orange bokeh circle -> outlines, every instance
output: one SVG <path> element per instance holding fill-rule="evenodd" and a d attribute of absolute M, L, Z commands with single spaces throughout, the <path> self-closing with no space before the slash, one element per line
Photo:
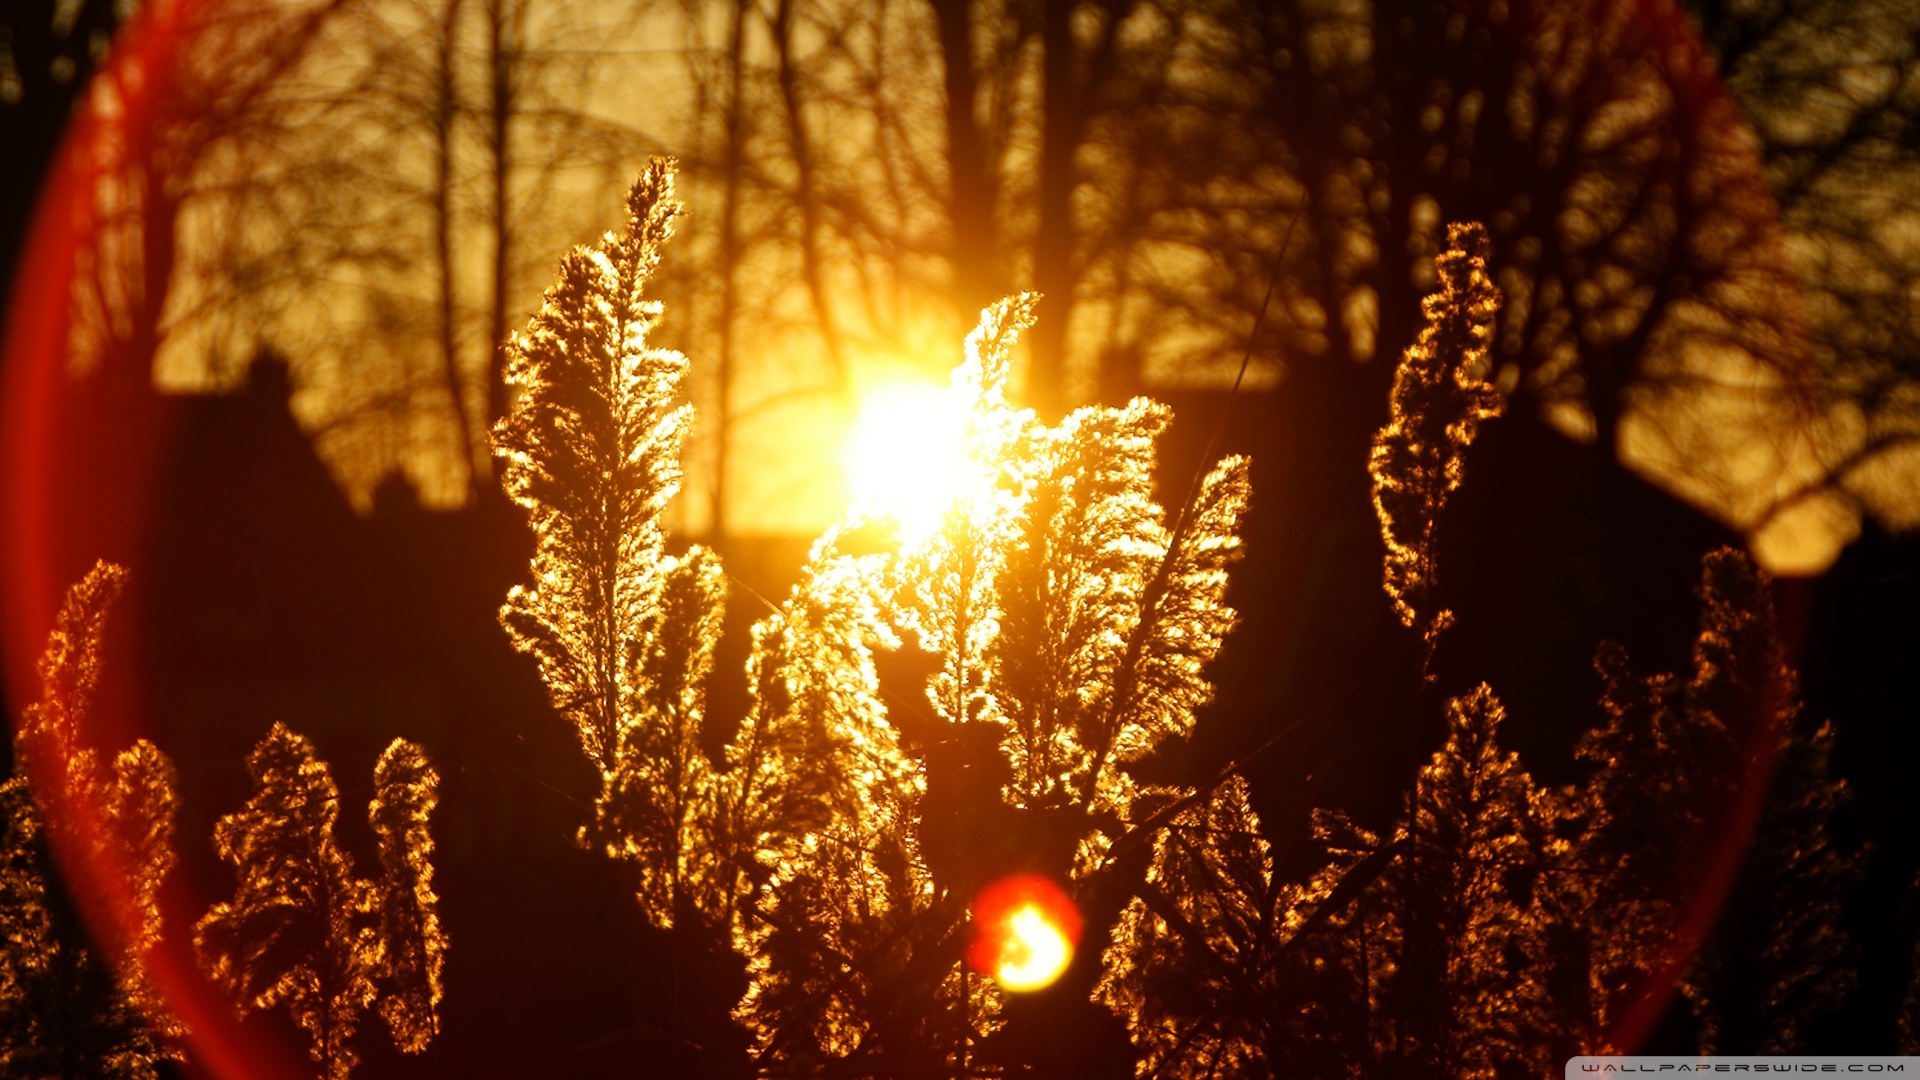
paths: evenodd
<path fill-rule="evenodd" d="M 1082 917 L 1068 894 L 1050 878 L 1035 874 L 1016 874 L 998 880 L 983 890 L 972 906 L 972 940 L 966 957 L 971 968 L 994 977 L 1007 990 L 1036 990 L 1052 983 L 1067 968 L 1083 929 Z"/>

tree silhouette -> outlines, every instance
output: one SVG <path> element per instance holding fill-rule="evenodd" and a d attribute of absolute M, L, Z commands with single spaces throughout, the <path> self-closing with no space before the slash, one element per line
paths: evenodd
<path fill-rule="evenodd" d="M 195 927 L 195 947 L 211 978 L 236 999 L 242 1013 L 283 1005 L 311 1041 L 310 1055 L 325 1080 L 343 1080 L 359 1061 L 352 1041 L 363 1011 L 378 998 L 396 1045 L 408 1053 L 423 1050 L 436 1031 L 445 941 L 431 884 L 431 841 L 426 829 L 438 780 L 419 747 L 396 738 L 376 764 L 370 819 L 379 841 L 382 875 L 373 881 L 353 877 L 351 859 L 333 836 L 340 801 L 335 783 L 307 740 L 277 723 L 247 758 L 255 789 L 246 809 L 220 818 L 215 834 L 216 850 L 239 874 L 234 899 L 214 905 Z"/>
<path fill-rule="evenodd" d="M 179 1056 L 169 1040 L 182 1033 L 149 982 L 145 960 L 160 938 L 159 886 L 173 864 L 172 833 L 178 801 L 173 764 L 144 738 L 116 756 L 109 768 L 83 739 L 101 679 L 102 648 L 107 617 L 127 578 L 126 570 L 103 561 L 68 591 L 39 663 L 41 698 L 23 712 L 15 738 L 15 775 L 0 786 L 7 834 L 0 865 L 0 892 L 6 896 L 7 930 L 0 948 L 0 1065 L 18 1075 L 152 1077 L 159 1062 Z M 73 896 L 55 870 L 58 858 L 103 886 L 100 896 Z"/>
<path fill-rule="evenodd" d="M 244 246 L 240 228 L 222 228 L 273 205 L 274 177 L 259 170 L 256 148 L 284 138 L 294 143 L 304 104 L 289 89 L 292 75 L 326 36 L 322 32 L 341 5 L 335 0 L 267 7 L 228 3 L 158 3 L 148 6 L 119 41 L 126 55 L 106 67 L 77 106 L 95 152 L 72 162 L 65 211 L 77 215 L 70 301 L 73 313 L 70 347 L 79 368 L 103 367 L 111 380 L 144 386 L 155 376 L 164 346 L 197 338 L 203 343 L 248 322 L 248 303 L 300 263 L 281 247 L 278 261 Z M 204 360 L 214 369 L 243 360 L 221 342 Z M 237 374 L 230 366 L 207 381 Z"/>
<path fill-rule="evenodd" d="M 1536 418 L 1597 446 L 1740 526 L 1759 525 L 1775 494 L 1740 475 L 1732 411 L 1759 426 L 1810 438 L 1815 375 L 1800 345 L 1795 279 L 1762 168 L 1724 86 L 1677 5 L 1620 0 L 1506 3 L 1385 1 L 1349 11 L 1310 4 L 1067 1 L 1026 5 L 793 3 L 689 10 L 695 40 L 725 21 L 728 37 L 691 50 L 688 66 L 707 113 L 682 140 L 704 204 L 721 208 L 686 269 L 689 305 L 712 286 L 722 321 L 692 339 L 701 354 L 741 355 L 722 441 L 792 392 L 845 393 L 848 352 L 912 353 L 930 312 L 963 317 L 993 296 L 1034 287 L 1054 306 L 1035 340 L 1027 395 L 1049 419 L 1093 395 L 1117 402 L 1141 384 L 1225 384 L 1266 281 L 1277 278 L 1282 317 L 1260 333 L 1254 376 L 1334 396 L 1357 431 L 1373 428 L 1387 369 L 1359 362 L 1408 344 L 1448 219 L 1487 223 L 1491 272 L 1508 297 L 1487 371 Z M 808 377 L 745 362 L 798 332 L 819 346 Z M 1805 472 L 1793 443 L 1770 458 L 1776 479 Z"/>
<path fill-rule="evenodd" d="M 596 196 L 624 180 L 638 141 L 622 120 L 594 110 L 581 89 L 606 78 L 632 16 L 606 7 L 525 0 L 395 0 L 345 7 L 330 27 L 331 45 L 322 62 L 293 74 L 302 101 L 316 105 L 303 142 L 284 141 L 255 150 L 276 172 L 280 230 L 301 232 L 302 277 L 332 281 L 340 300 L 326 322 L 302 319 L 297 308 L 261 306 L 256 332 L 292 357 L 298 382 L 311 404 L 305 418 L 337 478 L 362 506 L 385 476 L 400 472 L 430 506 L 455 507 L 494 491 L 485 434 L 506 411 L 507 332 L 536 300 L 541 276 L 562 247 L 550 238 L 572 236 L 587 223 L 569 190 L 584 185 Z"/>

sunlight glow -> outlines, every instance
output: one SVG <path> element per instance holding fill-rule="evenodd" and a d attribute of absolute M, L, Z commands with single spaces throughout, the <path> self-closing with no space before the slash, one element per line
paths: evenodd
<path fill-rule="evenodd" d="M 968 955 L 971 966 L 992 976 L 1005 991 L 1039 991 L 1056 980 L 1070 964 L 1081 927 L 1080 915 L 1063 890 L 1048 879 L 1034 875 L 1016 875 L 991 885 L 973 906 L 974 940 Z"/>
<path fill-rule="evenodd" d="M 958 493 L 965 472 L 964 414 L 949 390 L 930 384 L 903 383 L 883 386 L 867 394 L 841 456 L 856 514 L 891 520 L 905 535 L 918 536 L 934 532 Z"/>
<path fill-rule="evenodd" d="M 1064 971 L 1071 956 L 1071 949 L 1061 929 L 1049 920 L 1038 906 L 1031 904 L 1018 910 L 1007 922 L 1008 938 L 1001 962 L 993 975 L 1002 986 L 1011 990 L 1032 990 L 1048 985 Z"/>

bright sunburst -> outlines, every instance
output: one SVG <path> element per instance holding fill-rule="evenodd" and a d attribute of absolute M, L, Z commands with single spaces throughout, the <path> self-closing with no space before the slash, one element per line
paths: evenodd
<path fill-rule="evenodd" d="M 867 395 L 841 453 L 855 513 L 887 518 L 910 536 L 932 533 L 957 494 L 964 470 L 964 413 L 948 390 L 928 383 L 904 383 L 880 387 Z"/>

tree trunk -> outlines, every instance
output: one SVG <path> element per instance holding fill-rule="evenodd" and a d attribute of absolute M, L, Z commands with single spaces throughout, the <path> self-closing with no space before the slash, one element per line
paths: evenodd
<path fill-rule="evenodd" d="M 1075 186 L 1075 153 L 1084 125 L 1084 104 L 1074 79 L 1073 0 L 1048 0 L 1041 8 L 1043 118 L 1037 196 L 1038 220 L 1033 248 L 1033 287 L 1045 297 L 1039 321 L 1031 333 L 1027 399 L 1045 421 L 1056 420 L 1064 407 L 1063 369 L 1067 327 L 1072 316 L 1074 295 L 1072 199 Z"/>
<path fill-rule="evenodd" d="M 453 220 L 453 139 L 458 109 L 453 65 L 455 40 L 459 30 L 461 0 L 447 0 L 442 16 L 438 46 L 434 108 L 435 174 L 432 196 L 435 227 L 439 343 L 445 386 L 456 431 L 456 445 L 468 475 L 466 485 L 470 498 L 477 498 L 483 469 L 476 454 L 464 383 L 460 370 L 454 263 Z"/>
<path fill-rule="evenodd" d="M 735 375 L 734 328 L 739 303 L 738 278 L 741 245 L 739 233 L 740 180 L 744 164 L 745 127 L 742 100 L 745 30 L 749 0 L 736 0 L 730 32 L 727 57 L 729 87 L 723 115 L 726 144 L 723 161 L 723 197 L 720 228 L 721 290 L 718 318 L 716 429 L 715 467 L 712 493 L 711 534 L 716 541 L 724 540 L 729 530 L 729 492 L 730 442 L 735 418 L 732 392 Z"/>
<path fill-rule="evenodd" d="M 512 122 L 518 105 L 516 75 L 520 59 L 519 31 L 524 11 L 517 0 L 490 0 L 488 7 L 488 57 L 489 69 L 488 132 L 490 156 L 490 224 L 495 238 L 488 303 L 488 365 L 486 375 L 486 425 L 505 415 L 507 404 L 504 377 L 507 312 L 514 239 L 511 208 Z M 484 470 L 484 462 L 475 466 Z"/>
<path fill-rule="evenodd" d="M 954 275 L 954 298 L 964 322 L 971 324 L 971 315 L 997 298 L 1002 286 L 998 272 L 999 238 L 995 212 L 998 186 L 975 114 L 978 86 L 971 5 L 965 0 L 933 0 L 943 67 L 951 223 L 950 259 Z"/>

